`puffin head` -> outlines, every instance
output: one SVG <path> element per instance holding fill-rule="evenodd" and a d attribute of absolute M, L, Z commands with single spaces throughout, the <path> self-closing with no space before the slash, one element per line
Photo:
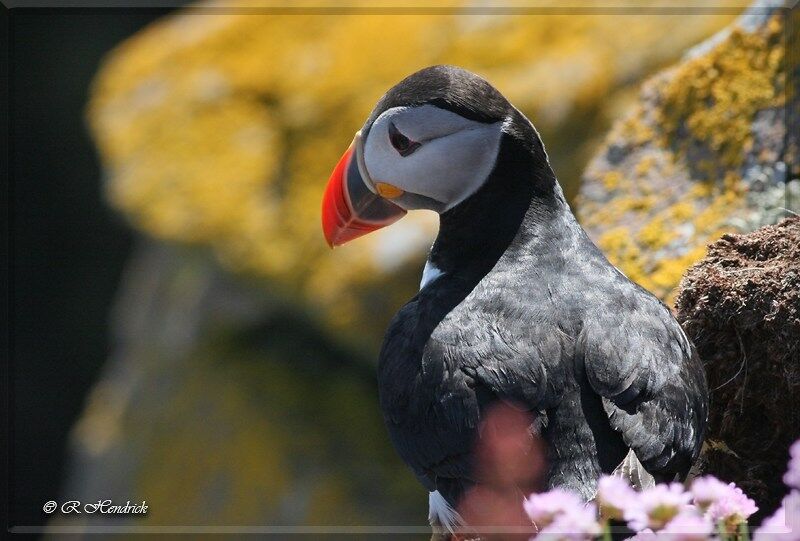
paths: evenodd
<path fill-rule="evenodd" d="M 323 199 L 322 216 L 324 234 L 329 245 L 334 247 L 393 223 L 413 209 L 428 209 L 444 214 L 467 200 L 485 184 L 495 168 L 504 135 L 520 137 L 520 132 L 529 132 L 525 138 L 538 140 L 532 125 L 489 82 L 470 72 L 453 66 L 432 66 L 410 75 L 388 91 L 381 99 L 336 166 L 328 182 Z"/>

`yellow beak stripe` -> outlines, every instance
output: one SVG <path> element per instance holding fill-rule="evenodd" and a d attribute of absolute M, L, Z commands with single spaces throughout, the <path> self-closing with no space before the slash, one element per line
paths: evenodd
<path fill-rule="evenodd" d="M 381 182 L 375 182 L 375 188 L 379 195 L 385 198 L 390 199 L 396 198 L 404 194 L 404 190 L 390 184 Z"/>

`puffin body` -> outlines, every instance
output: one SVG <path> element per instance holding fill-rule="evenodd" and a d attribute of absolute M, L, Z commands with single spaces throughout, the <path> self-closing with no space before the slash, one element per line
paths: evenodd
<path fill-rule="evenodd" d="M 488 408 L 501 401 L 536 415 L 532 430 L 547 444 L 547 486 L 568 488 L 591 500 L 600 474 L 617 471 L 626 461 L 642 468 L 656 480 L 684 478 L 699 452 L 707 421 L 708 394 L 703 368 L 695 350 L 666 306 L 611 265 L 578 224 L 564 198 L 534 125 L 485 80 L 456 67 L 434 66 L 407 77 L 383 96 L 330 179 L 323 203 L 323 226 L 330 245 L 340 244 L 401 218 L 409 210 L 424 208 L 440 213 L 440 231 L 429 255 L 419 293 L 400 309 L 388 328 L 380 355 L 378 372 L 380 403 L 391 439 L 402 458 L 431 493 L 431 521 L 452 529 L 460 518 L 454 511 L 466 489 L 481 482 L 473 449 L 480 438 L 479 426 Z"/>

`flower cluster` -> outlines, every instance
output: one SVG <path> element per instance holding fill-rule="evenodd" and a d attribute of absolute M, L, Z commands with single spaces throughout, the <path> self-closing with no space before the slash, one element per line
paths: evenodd
<path fill-rule="evenodd" d="M 784 499 L 781 507 L 770 517 L 764 520 L 762 524 L 756 531 L 754 537 L 754 541 L 795 541 L 800 540 L 800 493 L 797 489 L 793 489 Z"/>
<path fill-rule="evenodd" d="M 786 485 L 795 490 L 800 490 L 800 440 L 798 440 L 790 448 L 790 457 L 789 467 L 783 479 Z"/>
<path fill-rule="evenodd" d="M 624 518 L 631 529 L 635 531 L 641 531 L 648 528 L 654 531 L 658 531 L 664 528 L 675 518 L 680 514 L 688 512 L 691 495 L 685 492 L 683 486 L 677 483 L 661 484 L 643 491 L 632 500 L 624 510 Z"/>
<path fill-rule="evenodd" d="M 637 492 L 621 477 L 605 476 L 599 480 L 595 502 L 585 503 L 578 495 L 559 488 L 545 493 L 533 494 L 524 501 L 524 510 L 539 531 L 533 539 L 562 540 L 574 541 L 598 538 L 603 532 L 609 540 L 612 522 L 625 525 L 636 534 L 630 540 L 643 541 L 661 539 L 677 541 L 699 541 L 712 539 L 731 540 L 744 540 L 749 537 L 748 520 L 758 509 L 755 502 L 733 483 L 726 483 L 712 476 L 698 477 L 687 487 L 679 483 L 659 484 Z M 789 467 L 784 479 L 790 490 L 781 507 L 774 515 L 766 519 L 755 532 L 753 541 L 800 541 L 800 440 L 791 447 Z"/>
<path fill-rule="evenodd" d="M 562 489 L 554 489 L 545 493 L 531 495 L 524 503 L 524 509 L 539 530 L 538 535 L 551 539 L 559 539 L 576 540 L 590 538 L 597 536 L 601 533 L 601 527 L 597 520 L 597 514 L 595 505 L 591 503 L 586 504 L 576 495 Z"/>

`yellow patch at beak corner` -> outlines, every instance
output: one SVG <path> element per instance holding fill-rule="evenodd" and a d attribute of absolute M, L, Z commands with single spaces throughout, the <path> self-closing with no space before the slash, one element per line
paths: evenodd
<path fill-rule="evenodd" d="M 390 199 L 396 198 L 404 194 L 404 190 L 390 184 L 381 182 L 375 182 L 375 188 L 379 195 L 385 198 Z"/>

